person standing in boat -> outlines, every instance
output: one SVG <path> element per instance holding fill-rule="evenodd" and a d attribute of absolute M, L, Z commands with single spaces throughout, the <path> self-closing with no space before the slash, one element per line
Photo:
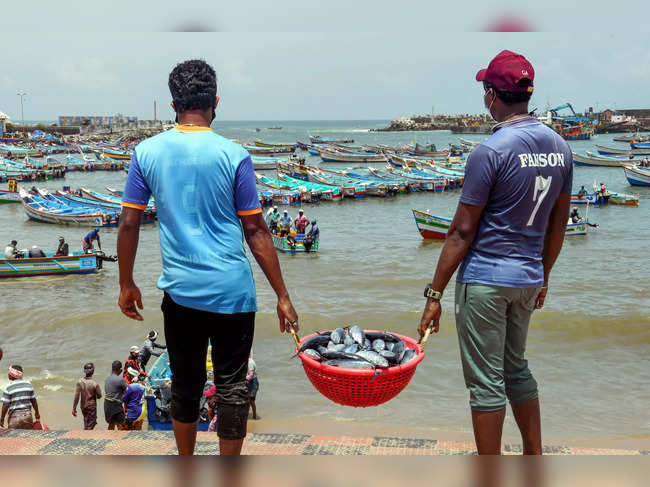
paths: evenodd
<path fill-rule="evenodd" d="M 65 256 L 69 255 L 69 246 L 65 241 L 64 237 L 63 236 L 59 236 L 59 243 L 57 249 L 55 253 L 55 256 Z"/>
<path fill-rule="evenodd" d="M 283 237 L 287 236 L 290 232 L 292 224 L 292 218 L 288 215 L 288 211 L 284 210 L 282 216 L 279 221 L 280 236 Z"/>
<path fill-rule="evenodd" d="M 310 223 L 309 219 L 304 215 L 304 210 L 299 208 L 298 215 L 294 221 L 295 229 L 298 234 L 304 234 L 306 228 Z"/>
<path fill-rule="evenodd" d="M 583 220 L 578 211 L 578 207 L 573 207 L 571 213 L 569 217 L 569 223 L 580 223 L 578 222 L 584 221 Z"/>
<path fill-rule="evenodd" d="M 118 251 L 120 270 L 120 308 L 127 317 L 141 321 L 142 297 L 132 277 L 141 217 L 151 196 L 166 203 L 158 208 L 158 215 L 163 267 L 158 287 L 164 291 L 162 310 L 172 378 L 172 419 L 179 455 L 191 455 L 194 451 L 201 395 L 207 378 L 205 359 L 210 342 L 219 419 L 217 427 L 221 454 L 240 454 L 245 436 L 249 401 L 246 380 L 247 363 L 252 343 L 257 305 L 251 267 L 244 248 L 244 238 L 278 298 L 276 309 L 281 332 L 297 329 L 298 318 L 284 283 L 276 251 L 262 214 L 250 154 L 239 145 L 214 133 L 210 127 L 218 103 L 216 75 L 212 67 L 202 60 L 191 60 L 177 65 L 169 75 L 169 85 L 179 126 L 139 143 L 133 154 L 122 201 L 123 208 L 118 235 Z"/>
<path fill-rule="evenodd" d="M 95 228 L 85 236 L 82 242 L 82 248 L 85 253 L 92 253 L 93 247 L 93 241 L 96 240 L 99 249 L 101 252 L 101 245 L 99 233 L 100 229 L 99 228 Z"/>
<path fill-rule="evenodd" d="M 155 343 L 158 336 L 158 332 L 154 330 L 151 330 L 148 335 L 139 351 L 138 356 L 138 360 L 141 370 L 145 371 L 149 360 L 152 355 L 158 357 L 162 354 L 155 351 L 155 349 L 165 350 L 167 348 L 166 345 L 162 345 Z"/>
<path fill-rule="evenodd" d="M 277 233 L 278 227 L 278 223 L 281 216 L 276 205 L 272 209 L 267 216 L 267 220 L 269 227 L 270 232 L 274 234 Z"/>
<path fill-rule="evenodd" d="M 93 430 L 97 423 L 97 400 L 102 397 L 101 389 L 98 383 L 92 378 L 94 374 L 94 363 L 86 363 L 84 366 L 84 378 L 77 381 L 73 403 L 72 416 L 77 417 L 77 405 L 80 403 L 82 413 L 84 421 L 84 430 Z"/>
<path fill-rule="evenodd" d="M 320 232 L 316 219 L 311 222 L 311 228 L 303 240 L 303 244 L 307 252 L 309 252 L 315 241 L 315 240 L 319 238 Z"/>
<path fill-rule="evenodd" d="M 569 214 L 573 171 L 572 153 L 567 143 L 553 130 L 529 115 L 528 103 L 533 91 L 534 68 L 522 55 L 503 50 L 475 78 L 484 84 L 484 105 L 496 121 L 492 136 L 474 148 L 467 161 L 464 185 L 458 206 L 438 261 L 433 280 L 425 289 L 426 304 L 418 330 L 422 337 L 431 325 L 434 332 L 438 332 L 441 313 L 441 297 L 451 277 L 458 268 L 455 296 L 455 313 L 462 367 L 466 385 L 469 390 L 472 421 L 478 454 L 500 454 L 502 431 L 508 399 L 522 436 L 524 454 L 541 454 L 542 447 L 538 387 L 525 358 L 527 332 L 533 310 L 543 307 L 547 293 L 550 273 L 562 247 Z"/>

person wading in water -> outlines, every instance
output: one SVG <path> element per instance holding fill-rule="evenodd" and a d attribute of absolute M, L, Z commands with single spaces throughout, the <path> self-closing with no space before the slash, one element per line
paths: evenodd
<path fill-rule="evenodd" d="M 524 454 L 542 454 L 541 426 L 537 384 L 524 357 L 529 322 L 532 312 L 544 305 L 551 270 L 563 244 L 571 196 L 573 163 L 571 149 L 558 134 L 528 114 L 528 102 L 533 91 L 534 69 L 523 56 L 504 50 L 492 60 L 487 68 L 478 72 L 476 79 L 484 84 L 484 104 L 497 123 L 493 135 L 474 149 L 468 159 L 464 184 L 456 213 L 448 231 L 432 283 L 425 288 L 427 301 L 418 331 L 422 336 L 431 324 L 437 333 L 441 314 L 441 296 L 453 274 L 459 266 L 455 294 L 455 313 L 464 378 L 469 391 L 474 433 L 479 454 L 500 454 L 502 430 L 508 398 L 522 436 Z"/>
<path fill-rule="evenodd" d="M 133 280 L 133 270 L 137 247 L 141 214 L 146 208 L 150 197 L 166 203 L 158 208 L 158 215 L 163 267 L 158 287 L 165 291 L 162 306 L 165 336 L 172 375 L 172 419 L 179 455 L 192 454 L 194 450 L 200 401 L 206 379 L 206 358 L 209 341 L 211 343 L 218 418 L 217 430 L 221 454 L 240 454 L 246 432 L 249 401 L 246 381 L 247 365 L 253 338 L 255 314 L 257 310 L 256 296 L 251 267 L 244 249 L 243 236 L 277 296 L 277 313 L 281 332 L 297 329 L 297 316 L 284 283 L 277 255 L 260 207 L 250 154 L 239 145 L 214 133 L 210 128 L 218 104 L 216 75 L 212 67 L 199 59 L 178 64 L 169 75 L 169 86 L 179 126 L 142 142 L 135 148 L 122 201 L 123 208 L 118 235 L 118 251 L 120 270 L 120 308 L 127 317 L 143 320 L 138 310 L 142 308 L 141 294 Z"/>

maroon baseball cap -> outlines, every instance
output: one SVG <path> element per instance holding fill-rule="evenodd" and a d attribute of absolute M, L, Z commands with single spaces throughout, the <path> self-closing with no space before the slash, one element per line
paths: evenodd
<path fill-rule="evenodd" d="M 522 55 L 506 50 L 504 50 L 491 60 L 491 61 L 486 69 L 481 69 L 476 76 L 476 81 L 487 82 L 499 90 L 514 92 L 533 92 L 534 71 L 533 67 L 527 59 Z M 519 86 L 518 83 L 524 79 L 530 80 L 530 85 Z"/>

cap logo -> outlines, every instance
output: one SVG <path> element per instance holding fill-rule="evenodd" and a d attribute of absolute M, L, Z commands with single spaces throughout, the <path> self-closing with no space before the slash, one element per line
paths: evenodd
<path fill-rule="evenodd" d="M 522 72 L 522 75 L 527 76 L 528 76 L 528 72 L 529 71 L 525 70 L 520 71 Z"/>

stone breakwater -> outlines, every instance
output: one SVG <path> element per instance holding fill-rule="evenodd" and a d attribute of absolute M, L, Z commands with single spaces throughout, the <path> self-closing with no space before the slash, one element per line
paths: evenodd
<path fill-rule="evenodd" d="M 416 115 L 409 117 L 402 117 L 392 120 L 389 126 L 384 128 L 374 129 L 373 131 L 383 132 L 400 131 L 427 131 L 448 130 L 454 133 L 470 133 L 489 134 L 495 122 L 488 115 L 478 115 L 464 114 L 451 116 L 443 115 Z"/>

